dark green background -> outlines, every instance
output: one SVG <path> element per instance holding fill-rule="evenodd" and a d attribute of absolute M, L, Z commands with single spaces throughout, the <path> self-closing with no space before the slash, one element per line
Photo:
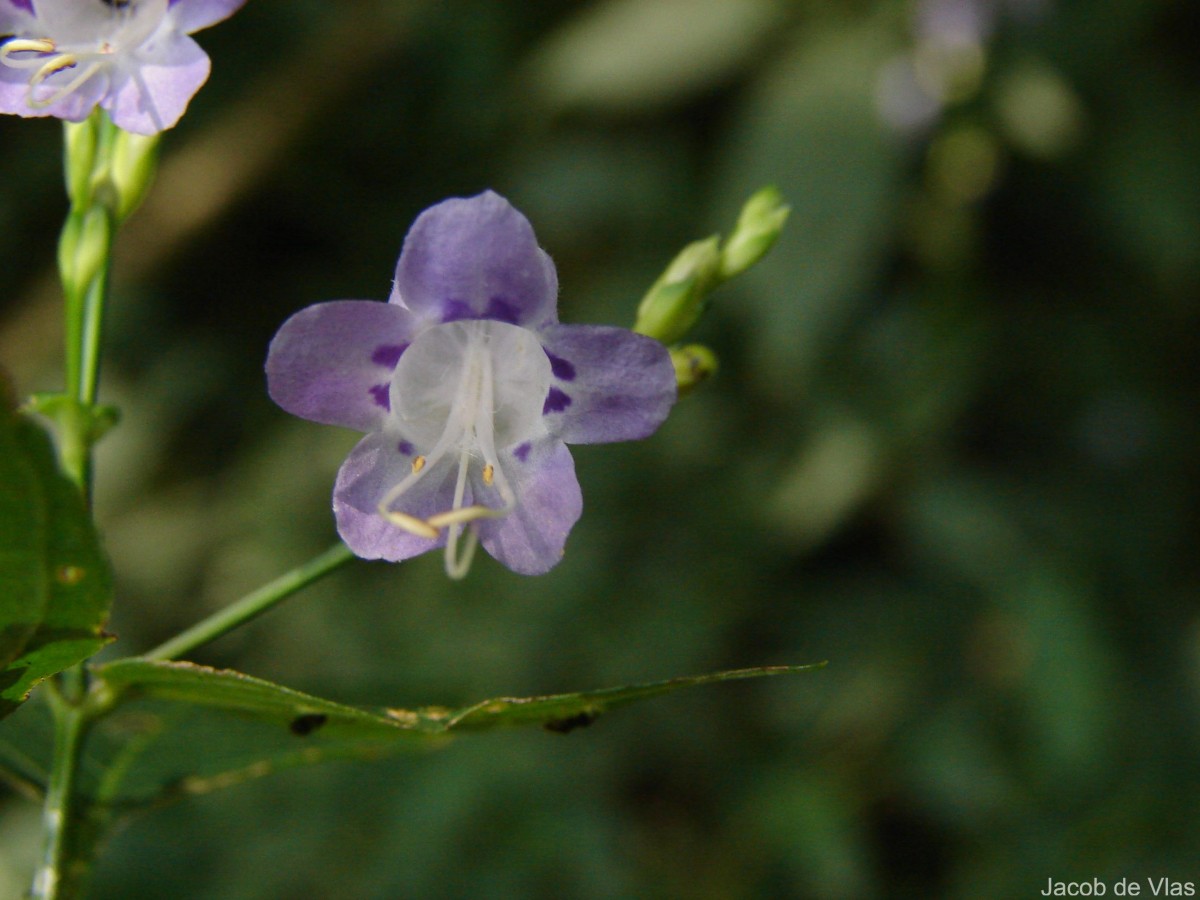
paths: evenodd
<path fill-rule="evenodd" d="M 124 423 L 101 447 L 97 506 L 118 575 L 117 651 L 140 651 L 329 544 L 331 479 L 356 435 L 292 419 L 266 398 L 260 369 L 272 331 L 295 309 L 330 298 L 386 298 L 399 245 L 414 215 L 440 198 L 496 188 L 525 212 L 558 265 L 564 321 L 630 324 L 639 295 L 683 243 L 728 226 L 750 190 L 774 182 L 795 208 L 783 240 L 758 270 L 721 290 L 694 335 L 720 354 L 722 371 L 644 444 L 574 449 L 586 507 L 560 567 L 526 580 L 481 557 L 465 584 L 448 583 L 436 555 L 399 565 L 357 563 L 196 657 L 347 702 L 406 706 L 591 688 L 739 666 L 830 660 L 819 674 L 711 687 L 622 711 L 566 736 L 533 731 L 464 738 L 437 752 L 288 773 L 142 816 L 113 840 L 96 873 L 96 898 L 693 897 L 1032 897 L 1053 878 L 1200 881 L 1197 395 L 1194 378 L 1200 286 L 1200 62 L 1191 39 L 1200 17 L 1187 0 L 1043 3 L 1040 17 L 1005 16 L 987 41 L 984 67 L 928 130 L 900 134 L 877 115 L 879 79 L 913 56 L 908 4 L 697 0 L 655 33 L 648 22 L 622 32 L 620 13 L 661 3 L 253 0 L 234 19 L 198 37 L 215 61 L 213 77 L 164 146 L 160 184 L 121 238 L 102 395 L 124 409 Z M 57 122 L 0 120 L 0 358 L 23 393 L 57 386 L 59 312 L 51 279 L 54 238 L 63 214 Z M 38 808 L 15 794 L 0 794 L 0 892 L 24 884 L 35 852 Z"/>

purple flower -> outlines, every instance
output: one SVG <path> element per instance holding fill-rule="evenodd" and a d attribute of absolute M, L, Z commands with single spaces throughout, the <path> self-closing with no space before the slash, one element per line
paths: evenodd
<path fill-rule="evenodd" d="M 444 545 L 449 575 L 465 575 L 477 542 L 504 565 L 521 574 L 543 574 L 560 560 L 568 533 L 581 514 L 582 498 L 567 443 L 595 443 L 645 438 L 666 418 L 676 396 L 674 369 L 665 348 L 656 341 L 617 327 L 559 324 L 556 311 L 557 278 L 552 261 L 539 247 L 529 222 L 503 198 L 490 191 L 470 199 L 450 199 L 421 213 L 404 241 L 389 303 L 348 300 L 316 304 L 292 316 L 273 338 L 266 366 L 270 396 L 283 408 L 305 418 L 367 432 L 340 469 L 332 505 L 342 539 L 359 557 L 399 561 Z"/>
<path fill-rule="evenodd" d="M 13 35 L 0 49 L 0 112 L 27 116 L 53 116 L 71 121 L 83 121 L 98 105 L 108 111 L 114 123 L 126 131 L 149 135 L 174 126 L 190 100 L 208 78 L 210 59 L 188 35 L 223 20 L 237 10 L 246 0 L 0 0 L 0 35 Z"/>

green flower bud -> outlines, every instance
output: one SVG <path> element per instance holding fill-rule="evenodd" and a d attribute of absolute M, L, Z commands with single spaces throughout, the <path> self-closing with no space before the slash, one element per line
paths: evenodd
<path fill-rule="evenodd" d="M 76 211 L 69 214 L 60 237 L 57 260 L 65 294 L 70 298 L 84 291 L 101 275 L 108 263 L 113 229 L 110 212 L 103 207 L 94 206 L 83 212 Z"/>
<path fill-rule="evenodd" d="M 140 204 L 152 182 L 157 160 L 158 135 L 144 135 L 118 130 L 111 145 L 108 175 L 116 194 L 116 207 L 114 212 L 117 222 L 124 221 Z"/>
<path fill-rule="evenodd" d="M 755 193 L 743 207 L 734 230 L 721 250 L 719 276 L 721 280 L 726 280 L 747 270 L 761 259 L 770 249 L 778 238 L 790 212 L 790 207 L 783 203 L 782 196 L 775 187 L 766 187 Z"/>
<path fill-rule="evenodd" d="M 67 193 L 73 208 L 82 209 L 90 204 L 93 187 L 93 173 L 97 152 L 100 125 L 99 118 L 103 113 L 98 112 L 79 122 L 64 122 L 64 167 Z"/>
<path fill-rule="evenodd" d="M 718 235 L 689 244 L 680 252 L 646 294 L 639 306 L 634 331 L 654 338 L 665 344 L 675 343 L 690 330 L 702 313 L 706 295 L 715 286 L 721 261 Z"/>
<path fill-rule="evenodd" d="M 679 395 L 684 396 L 701 383 L 714 375 L 718 368 L 718 360 L 712 350 L 702 345 L 693 344 L 670 349 L 671 359 L 675 369 Z"/>

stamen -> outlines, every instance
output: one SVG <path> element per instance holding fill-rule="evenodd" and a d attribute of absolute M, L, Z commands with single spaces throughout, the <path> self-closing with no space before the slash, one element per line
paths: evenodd
<path fill-rule="evenodd" d="M 445 554 L 445 561 L 447 573 L 456 578 L 461 578 L 467 573 L 473 549 L 469 547 L 462 557 L 457 557 L 457 544 L 462 531 L 462 524 L 456 521 L 449 524 Z M 452 506 L 451 515 L 463 511 L 462 505 L 465 492 L 467 471 L 470 459 L 470 449 L 464 440 L 461 450 Z M 474 535 L 473 529 L 469 534 Z M 426 522 L 432 526 L 433 522 Z"/>
<path fill-rule="evenodd" d="M 430 525 L 425 521 L 416 517 L 397 511 L 388 509 L 381 502 L 378 512 L 389 522 L 416 536 L 431 539 L 436 539 L 440 533 L 438 529 Z"/>
<path fill-rule="evenodd" d="M 458 507 L 446 512 L 435 514 L 423 521 L 436 528 L 441 528 L 457 524 L 464 524 L 484 518 L 499 518 L 507 514 L 510 510 L 502 508 L 494 508 L 476 504 L 465 507 Z"/>
<path fill-rule="evenodd" d="M 102 63 L 95 61 L 84 67 L 78 75 L 65 85 L 54 90 L 49 97 L 39 99 L 34 97 L 34 91 L 43 84 L 46 78 L 77 65 L 79 61 L 73 54 L 62 54 L 46 63 L 31 79 L 26 102 L 33 108 L 44 108 L 52 105 L 73 93 L 94 76 L 101 68 Z"/>
<path fill-rule="evenodd" d="M 43 54 L 52 53 L 56 50 L 56 44 L 48 39 L 22 39 L 14 38 L 0 46 L 0 63 L 13 68 L 32 68 L 43 64 Z M 19 53 L 31 53 L 36 55 L 31 59 L 13 59 L 13 55 Z"/>
<path fill-rule="evenodd" d="M 408 395 L 391 410 L 401 423 L 411 421 L 415 430 L 407 438 L 430 448 L 425 453 L 412 455 L 409 471 L 387 490 L 378 506 L 379 514 L 388 522 L 416 536 L 434 541 L 444 535 L 445 569 L 452 579 L 465 577 L 480 539 L 475 522 L 504 517 L 516 508 L 516 498 L 496 451 L 497 374 L 492 345 L 496 337 L 488 328 L 472 324 L 446 324 L 443 358 L 458 356 L 459 370 L 452 397 L 445 396 L 450 385 L 417 384 L 415 394 Z M 451 501 L 448 506 L 422 517 L 397 510 L 403 496 L 427 475 L 438 481 L 437 491 L 420 490 L 422 506 L 438 495 Z M 422 418 L 434 409 L 442 411 L 441 433 L 435 440 Z M 420 342 L 399 362 L 398 374 L 415 360 L 423 360 Z M 457 455 L 456 476 L 448 498 L 445 491 L 453 459 Z M 472 499 L 467 496 L 468 486 L 476 485 Z M 426 399 L 426 392 L 436 399 L 436 404 Z"/>
<path fill-rule="evenodd" d="M 478 544 L 478 536 L 473 529 L 467 532 L 464 540 L 465 545 L 461 555 L 456 557 L 455 551 L 457 540 L 457 535 L 453 535 L 447 545 L 446 560 L 446 570 L 449 577 L 455 580 L 460 580 L 465 577 L 469 570 Z"/>

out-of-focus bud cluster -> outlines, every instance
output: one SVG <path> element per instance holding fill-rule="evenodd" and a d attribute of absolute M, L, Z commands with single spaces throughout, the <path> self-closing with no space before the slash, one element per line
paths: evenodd
<path fill-rule="evenodd" d="M 633 330 L 669 345 L 677 344 L 695 325 L 707 307 L 709 293 L 722 283 L 746 271 L 765 256 L 778 238 L 791 211 L 776 188 L 766 187 L 755 193 L 743 207 L 733 231 L 723 242 L 718 234 L 690 243 L 674 258 L 641 301 Z M 684 393 L 714 374 L 717 368 L 717 358 L 711 350 L 700 345 L 671 348 L 680 393 Z"/>
<path fill-rule="evenodd" d="M 975 100 L 983 91 L 986 79 L 993 79 L 996 117 L 1001 130 L 1019 149 L 1047 155 L 1070 148 L 1079 134 L 1080 105 L 1065 80 L 1045 63 L 1025 57 L 1011 62 L 1004 72 L 993 72 L 992 45 L 1002 25 L 1031 26 L 1052 13 L 1050 0 L 918 0 L 913 6 L 910 25 L 911 44 L 880 71 L 875 96 L 881 118 L 902 135 L 926 135 L 943 117 L 946 112 Z"/>
<path fill-rule="evenodd" d="M 1065 78 L 1046 61 L 1028 55 L 1010 56 L 994 53 L 994 45 L 1003 40 L 1006 29 L 1034 27 L 1054 10 L 1051 0 L 915 0 L 909 21 L 909 46 L 881 68 L 876 85 L 876 103 L 881 119 L 898 135 L 925 143 L 923 191 L 913 196 L 910 212 L 912 250 L 928 264 L 941 267 L 969 258 L 974 229 L 974 203 L 989 194 L 1001 180 L 1008 157 L 1013 153 L 1046 159 L 1061 156 L 1079 144 L 1083 129 L 1083 107 Z"/>

